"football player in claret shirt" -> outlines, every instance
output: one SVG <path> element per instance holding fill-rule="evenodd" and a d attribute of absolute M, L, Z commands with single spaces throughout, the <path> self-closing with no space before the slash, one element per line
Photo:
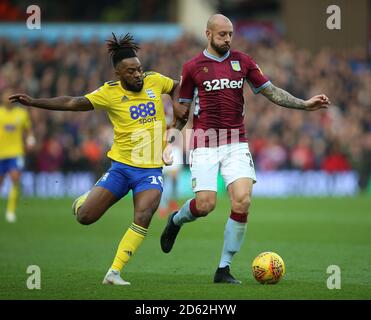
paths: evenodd
<path fill-rule="evenodd" d="M 162 168 L 163 164 L 162 151 L 166 143 L 165 134 L 166 127 L 164 110 L 161 94 L 173 95 L 179 82 L 154 72 L 144 73 L 136 53 L 139 48 L 129 34 L 118 39 L 113 33 L 113 38 L 108 41 L 108 50 L 111 56 L 116 75 L 119 80 L 107 82 L 102 86 L 93 92 L 81 97 L 59 97 L 47 99 L 35 99 L 23 94 L 16 94 L 9 97 L 11 101 L 21 103 L 25 105 L 51 110 L 74 111 L 102 110 L 106 111 L 114 129 L 114 141 L 108 156 L 112 161 L 111 167 L 98 181 L 92 189 L 75 200 L 73 207 L 73 212 L 80 223 L 86 225 L 93 223 L 99 219 L 110 207 L 132 190 L 134 203 L 134 220 L 119 244 L 117 252 L 111 267 L 104 278 L 103 283 L 108 284 L 126 285 L 130 283 L 122 279 L 120 275 L 121 271 L 143 241 L 145 237 L 153 215 L 157 209 L 160 201 L 162 190 Z"/>
<path fill-rule="evenodd" d="M 16 222 L 16 209 L 20 192 L 20 182 L 21 174 L 24 164 L 24 136 L 26 137 L 25 141 L 28 148 L 32 148 L 35 143 L 35 139 L 32 131 L 30 118 L 27 111 L 20 107 L 12 105 L 7 98 L 9 94 L 8 88 L 3 93 L 2 97 L 3 103 L 0 107 L 0 189 L 6 175 L 10 176 L 11 186 L 8 198 L 5 218 L 7 222 L 12 223 Z"/>
<path fill-rule="evenodd" d="M 244 111 L 243 82 L 247 82 L 255 94 L 260 93 L 276 104 L 291 109 L 311 111 L 328 107 L 330 103 L 328 98 L 322 94 L 305 101 L 294 97 L 287 92 L 273 85 L 250 56 L 245 53 L 230 49 L 233 35 L 233 26 L 229 18 L 217 13 L 208 19 L 206 34 L 208 42 L 208 48 L 183 65 L 179 102 L 174 109 L 177 119 L 175 128 L 180 129 L 185 125 L 188 115 L 188 111 L 193 100 L 195 107 L 193 117 L 194 140 L 192 153 L 190 157 L 190 166 L 192 177 L 192 187 L 196 197 L 188 200 L 179 211 L 169 216 L 168 222 L 161 236 L 161 247 L 164 252 L 170 252 L 180 229 L 183 224 L 208 215 L 216 206 L 217 177 L 219 169 L 226 185 L 231 204 L 230 214 L 225 227 L 223 248 L 219 265 L 214 276 L 214 283 L 228 283 L 237 284 L 242 283 L 231 275 L 230 268 L 232 258 L 240 249 L 245 235 L 253 185 L 256 181 L 255 171 L 251 154 L 249 150 L 244 123 Z M 170 136 L 169 143 L 174 140 Z"/>

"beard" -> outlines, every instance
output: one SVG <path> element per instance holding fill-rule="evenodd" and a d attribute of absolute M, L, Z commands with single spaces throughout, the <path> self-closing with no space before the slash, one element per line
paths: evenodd
<path fill-rule="evenodd" d="M 213 49 L 219 54 L 222 56 L 226 54 L 230 49 L 230 45 L 223 44 L 225 45 L 220 46 L 215 43 L 213 38 L 211 38 L 211 40 L 210 44 Z"/>
<path fill-rule="evenodd" d="M 142 90 L 144 83 L 142 80 L 140 84 L 129 84 L 128 82 L 124 82 L 125 84 L 125 88 L 126 86 L 127 90 L 134 92 L 140 92 Z"/>

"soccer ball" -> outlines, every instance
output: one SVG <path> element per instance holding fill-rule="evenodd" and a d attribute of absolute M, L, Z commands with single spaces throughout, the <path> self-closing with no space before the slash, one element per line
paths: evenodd
<path fill-rule="evenodd" d="M 285 273 L 285 267 L 283 259 L 277 254 L 273 252 L 263 252 L 258 255 L 254 260 L 252 264 L 252 272 L 254 277 L 259 283 L 266 284 L 274 284 L 280 281 Z"/>

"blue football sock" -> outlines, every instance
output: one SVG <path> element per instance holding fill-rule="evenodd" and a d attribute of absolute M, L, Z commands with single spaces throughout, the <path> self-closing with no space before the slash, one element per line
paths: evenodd
<path fill-rule="evenodd" d="M 234 220 L 230 218 L 228 218 L 225 228 L 224 237 L 224 243 L 221 257 L 219 267 L 223 268 L 230 265 L 233 257 L 235 253 L 239 252 L 240 249 L 243 242 L 247 226 L 247 223 L 241 223 Z"/>
<path fill-rule="evenodd" d="M 173 217 L 173 221 L 176 225 L 180 226 L 184 223 L 190 222 L 195 220 L 196 218 L 197 217 L 193 216 L 190 210 L 190 202 L 193 200 L 191 199 L 185 202 L 185 203 L 175 216 Z"/>

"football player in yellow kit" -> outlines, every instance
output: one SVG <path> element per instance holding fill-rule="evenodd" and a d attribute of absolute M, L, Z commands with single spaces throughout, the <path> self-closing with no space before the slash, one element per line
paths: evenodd
<path fill-rule="evenodd" d="M 0 107 L 0 188 L 6 175 L 9 175 L 12 183 L 8 197 L 6 213 L 6 221 L 13 224 L 16 220 L 16 209 L 20 192 L 20 180 L 21 174 L 24 164 L 24 144 L 23 139 L 25 134 L 27 147 L 33 147 L 35 140 L 31 127 L 31 122 L 28 115 L 28 112 L 22 108 L 18 107 L 12 105 L 7 98 L 10 92 L 6 89 L 3 93 L 2 99 L 3 103 Z"/>
<path fill-rule="evenodd" d="M 75 200 L 73 207 L 74 213 L 81 224 L 87 225 L 95 222 L 115 203 L 132 190 L 134 202 L 134 221 L 123 236 L 112 264 L 103 280 L 104 284 L 126 285 L 131 284 L 120 277 L 121 271 L 141 244 L 145 237 L 153 215 L 157 209 L 160 201 L 163 188 L 162 171 L 163 162 L 162 157 L 162 151 L 166 143 L 165 134 L 166 130 L 164 108 L 160 94 L 168 94 L 173 96 L 179 82 L 154 72 L 144 73 L 136 53 L 139 48 L 130 34 L 118 39 L 113 33 L 113 39 L 106 41 L 118 81 L 109 81 L 93 92 L 81 97 L 70 97 L 66 96 L 46 99 L 35 99 L 23 94 L 16 94 L 9 97 L 12 102 L 18 102 L 26 105 L 50 110 L 73 111 L 87 111 L 96 109 L 106 111 L 114 129 L 114 140 L 111 149 L 107 155 L 112 161 L 111 167 L 98 181 L 92 189 Z"/>

